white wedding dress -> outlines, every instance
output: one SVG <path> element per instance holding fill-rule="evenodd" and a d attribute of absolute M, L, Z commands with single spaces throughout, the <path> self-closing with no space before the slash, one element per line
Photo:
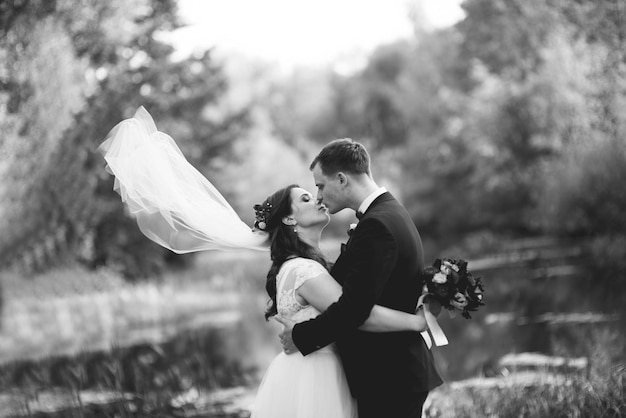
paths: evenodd
<path fill-rule="evenodd" d="M 306 356 L 300 353 L 290 354 L 281 353 L 276 356 L 266 372 L 258 391 L 252 410 L 251 418 L 357 418 L 357 408 L 355 402 L 351 396 L 341 362 L 335 350 L 334 345 L 330 345 Z M 300 322 L 312 319 L 321 313 L 312 306 L 300 304 L 296 298 L 296 290 L 308 280 L 327 273 L 323 266 L 313 260 L 302 258 L 295 258 L 285 262 L 277 275 L 277 308 L 279 315 Z"/>

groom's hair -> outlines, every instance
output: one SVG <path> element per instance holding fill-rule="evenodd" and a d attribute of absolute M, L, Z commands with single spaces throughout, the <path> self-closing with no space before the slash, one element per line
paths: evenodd
<path fill-rule="evenodd" d="M 363 145 L 349 138 L 337 139 L 327 144 L 314 159 L 309 167 L 311 171 L 319 164 L 323 174 L 327 176 L 333 175 L 339 172 L 345 172 L 353 174 L 370 174 L 370 158 L 367 151 Z"/>

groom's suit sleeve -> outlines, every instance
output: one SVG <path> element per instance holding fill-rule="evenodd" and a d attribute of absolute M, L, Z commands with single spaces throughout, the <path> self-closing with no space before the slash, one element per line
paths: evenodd
<path fill-rule="evenodd" d="M 381 221 L 375 218 L 363 219 L 358 228 L 354 230 L 350 247 L 351 259 L 349 270 L 343 279 L 343 293 L 339 300 L 329 306 L 327 310 L 314 319 L 296 324 L 292 332 L 293 341 L 303 355 L 313 352 L 335 341 L 346 332 L 357 328 L 366 321 L 384 288 L 390 276 L 396 261 L 398 252 L 396 242 L 393 236 Z"/>

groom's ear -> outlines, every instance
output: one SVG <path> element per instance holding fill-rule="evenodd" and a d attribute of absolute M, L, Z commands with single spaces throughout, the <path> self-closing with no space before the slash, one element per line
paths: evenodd
<path fill-rule="evenodd" d="M 346 174 L 342 172 L 338 172 L 336 176 L 336 178 L 340 185 L 344 186 L 348 184 L 348 178 Z"/>

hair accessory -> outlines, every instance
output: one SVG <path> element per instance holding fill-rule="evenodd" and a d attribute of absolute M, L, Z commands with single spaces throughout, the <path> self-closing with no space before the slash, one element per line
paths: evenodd
<path fill-rule="evenodd" d="M 255 210 L 255 220 L 254 227 L 261 230 L 265 231 L 267 227 L 267 223 L 271 212 L 272 205 L 270 202 L 266 202 L 263 204 L 258 204 L 254 205 L 253 209 Z"/>

